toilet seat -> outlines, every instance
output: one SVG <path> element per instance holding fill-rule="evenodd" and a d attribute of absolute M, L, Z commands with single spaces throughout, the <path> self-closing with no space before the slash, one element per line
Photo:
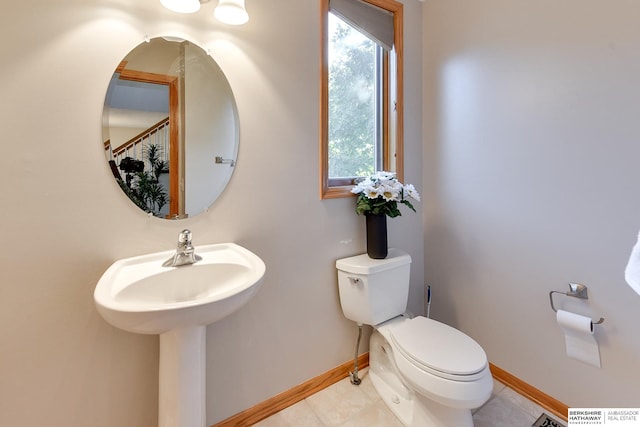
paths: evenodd
<path fill-rule="evenodd" d="M 389 332 L 391 339 L 398 352 L 412 364 L 421 369 L 441 378 L 458 381 L 474 381 L 486 375 L 486 370 L 488 362 L 485 352 L 477 342 L 462 332 L 447 325 L 431 319 L 420 316 L 397 323 Z"/>

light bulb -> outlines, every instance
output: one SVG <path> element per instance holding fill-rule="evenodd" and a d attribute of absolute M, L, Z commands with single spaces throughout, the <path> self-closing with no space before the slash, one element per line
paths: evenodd
<path fill-rule="evenodd" d="M 168 9 L 180 13 L 192 13 L 197 12 L 200 8 L 200 0 L 160 0 L 161 4 Z"/>
<path fill-rule="evenodd" d="M 214 16 L 221 22 L 232 25 L 241 25 L 245 23 L 250 19 L 244 5 L 244 0 L 221 0 L 214 11 Z"/>

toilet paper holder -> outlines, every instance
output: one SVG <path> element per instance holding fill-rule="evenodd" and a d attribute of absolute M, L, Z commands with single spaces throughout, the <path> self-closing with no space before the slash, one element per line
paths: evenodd
<path fill-rule="evenodd" d="M 577 298 L 582 299 L 588 299 L 588 290 L 586 286 L 581 284 L 573 283 L 569 283 L 570 290 L 568 292 L 554 291 L 550 291 L 549 296 L 551 307 L 554 312 L 559 311 L 554 307 L 553 294 L 555 293 Z M 597 322 L 592 320 L 592 324 L 601 324 L 604 322 L 604 318 L 600 317 L 600 318 Z"/>

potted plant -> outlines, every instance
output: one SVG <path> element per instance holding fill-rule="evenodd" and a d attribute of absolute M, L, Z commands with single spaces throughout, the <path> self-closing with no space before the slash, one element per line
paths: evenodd
<path fill-rule="evenodd" d="M 420 196 L 412 184 L 402 184 L 392 172 L 380 171 L 371 176 L 364 178 L 350 191 L 357 195 L 356 210 L 357 215 L 364 214 L 366 218 L 367 240 L 367 252 L 370 258 L 383 259 L 387 256 L 388 249 L 387 244 L 386 216 L 393 218 L 401 215 L 398 204 L 404 204 L 415 212 L 415 208 L 409 199 L 420 201 Z"/>

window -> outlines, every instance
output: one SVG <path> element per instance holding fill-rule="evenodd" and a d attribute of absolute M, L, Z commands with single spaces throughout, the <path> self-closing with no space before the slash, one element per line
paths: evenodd
<path fill-rule="evenodd" d="M 349 197 L 354 180 L 380 170 L 395 171 L 401 181 L 403 167 L 402 152 L 402 5 L 394 0 L 321 0 L 322 26 L 320 168 L 321 198 Z"/>

